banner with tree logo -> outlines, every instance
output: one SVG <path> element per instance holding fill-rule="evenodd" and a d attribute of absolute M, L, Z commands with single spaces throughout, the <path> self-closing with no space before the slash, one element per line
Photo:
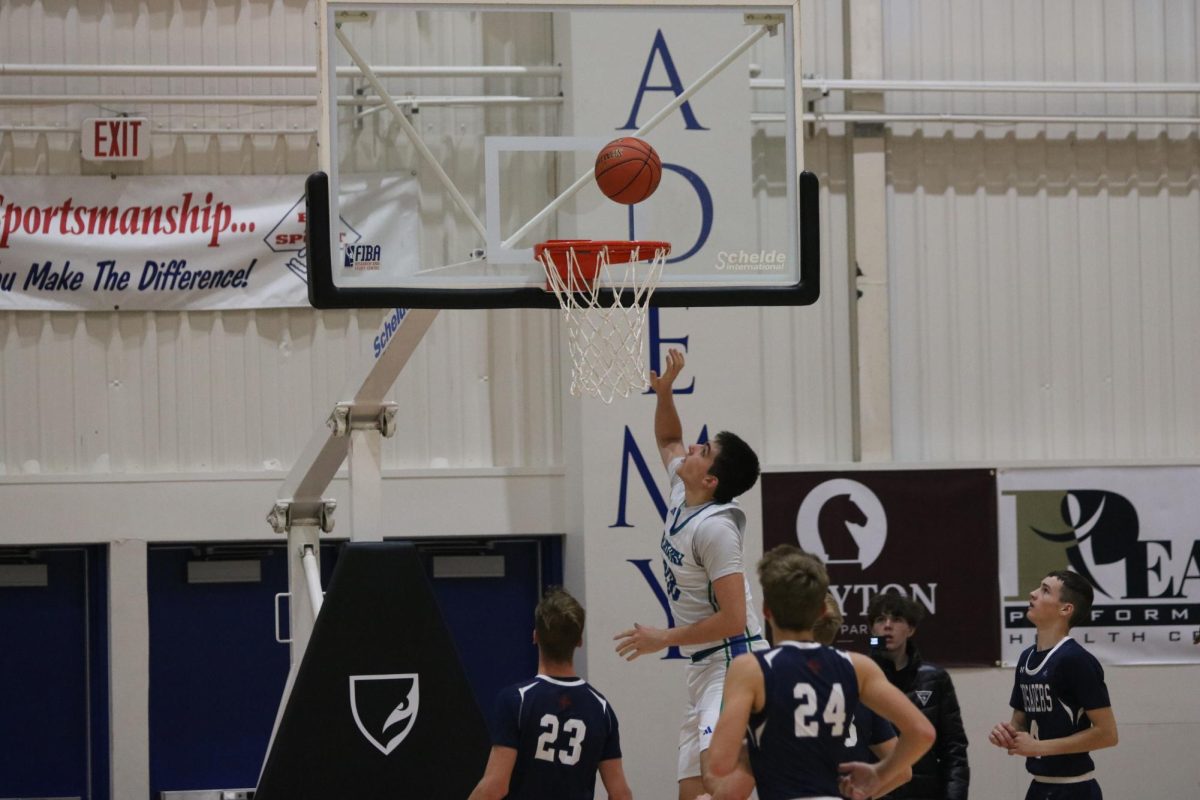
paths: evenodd
<path fill-rule="evenodd" d="M 998 477 L 999 501 L 1002 651 L 1005 662 L 1013 664 L 1023 649 L 1034 642 L 1034 630 L 1025 617 L 1029 593 L 1050 570 L 1070 569 L 1089 579 L 1096 592 L 1089 624 L 1073 629 L 1072 636 L 1108 664 L 1200 663 L 1200 648 L 1194 642 L 1200 619 L 1200 467 L 1121 467 L 1117 468 L 1003 469 Z"/>

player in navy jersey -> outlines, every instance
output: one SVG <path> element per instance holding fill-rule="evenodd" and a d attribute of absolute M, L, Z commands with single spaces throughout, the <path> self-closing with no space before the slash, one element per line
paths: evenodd
<path fill-rule="evenodd" d="M 1012 720 L 995 725 L 988 738 L 1011 755 L 1026 756 L 1026 769 L 1034 776 L 1025 800 L 1100 800 L 1102 793 L 1093 775 L 1094 763 L 1089 752 L 1118 744 L 1117 727 L 1101 665 L 1090 653 L 1068 636 L 1069 629 L 1089 619 L 1094 592 L 1087 580 L 1075 572 L 1065 571 L 1050 572 L 1030 594 L 1031 600 L 1026 614 L 1037 630 L 1036 642 L 1019 656 L 1010 704 L 1013 709 Z"/>
<path fill-rule="evenodd" d="M 724 705 L 711 744 L 709 764 L 717 783 L 714 800 L 740 799 L 746 796 L 738 778 L 743 737 L 748 737 L 749 762 L 760 800 L 796 800 L 800 798 L 869 798 L 896 781 L 933 744 L 934 728 L 904 695 L 889 683 L 878 666 L 868 657 L 827 647 L 814 640 L 813 627 L 821 615 L 829 584 L 821 561 L 793 546 L 782 545 L 765 554 L 758 566 L 764 596 L 763 611 L 773 649 L 738 656 L 730 665 L 724 691 Z M 848 727 L 859 700 L 900 728 L 896 747 L 878 763 L 843 762 Z"/>
<path fill-rule="evenodd" d="M 498 696 L 492 721 L 493 747 L 484 773 L 468 800 L 593 800 L 597 771 L 611 800 L 633 800 L 623 771 L 617 719 L 609 701 L 575 673 L 573 662 L 574 650 L 581 645 L 586 612 L 565 590 L 549 590 L 535 610 L 534 640 L 540 657 L 537 676 L 504 689 Z"/>
<path fill-rule="evenodd" d="M 860 701 L 847 727 L 845 742 L 845 752 L 840 761 L 874 763 L 888 756 L 894 749 L 898 740 L 895 729 L 888 720 L 877 714 Z M 825 646 L 833 646 L 844 621 L 844 616 L 832 593 L 827 593 L 824 602 L 824 614 L 813 627 L 813 638 Z M 912 768 L 906 768 L 891 781 L 877 790 L 877 795 L 882 796 L 910 780 L 912 775 Z"/>

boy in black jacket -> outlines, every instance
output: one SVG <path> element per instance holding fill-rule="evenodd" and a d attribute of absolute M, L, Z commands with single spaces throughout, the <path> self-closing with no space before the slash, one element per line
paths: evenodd
<path fill-rule="evenodd" d="M 881 646 L 872 653 L 890 682 L 906 694 L 935 727 L 937 738 L 931 750 L 914 765 L 912 779 L 888 796 L 894 800 L 967 800 L 970 774 L 967 758 L 967 742 L 958 701 L 949 675 L 940 667 L 923 661 L 918 650 L 910 640 L 924 616 L 924 608 L 918 603 L 898 593 L 890 592 L 874 596 L 868 608 L 868 617 L 871 622 L 873 635 L 881 638 Z"/>

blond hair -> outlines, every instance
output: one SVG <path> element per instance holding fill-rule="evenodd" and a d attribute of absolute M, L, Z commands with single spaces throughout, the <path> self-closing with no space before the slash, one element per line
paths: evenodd
<path fill-rule="evenodd" d="M 828 587 L 828 577 L 824 566 L 818 558 L 792 545 L 779 545 L 765 554 L 758 564 L 758 572 L 763 591 L 766 608 L 770 611 L 776 627 L 797 631 L 810 630 L 820 616 Z"/>
<path fill-rule="evenodd" d="M 568 662 L 572 660 L 575 648 L 580 646 L 586 613 L 580 603 L 570 594 L 560 587 L 551 587 L 546 593 L 535 609 L 535 627 L 538 645 L 547 660 L 555 662 Z"/>
<path fill-rule="evenodd" d="M 812 629 L 814 639 L 824 645 L 832 645 L 843 624 L 844 617 L 832 593 L 826 593 L 824 601 L 824 613 L 816 622 Z"/>

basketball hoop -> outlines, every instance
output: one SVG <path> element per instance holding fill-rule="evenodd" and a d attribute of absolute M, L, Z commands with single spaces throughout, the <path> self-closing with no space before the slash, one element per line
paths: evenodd
<path fill-rule="evenodd" d="M 667 242 L 649 241 L 552 240 L 535 246 L 535 257 L 542 263 L 547 275 L 547 290 L 554 293 L 560 304 L 574 366 L 570 391 L 573 396 L 589 395 L 610 403 L 616 395 L 626 397 L 649 386 L 643 361 L 645 320 L 650 299 L 658 284 L 670 246 Z M 602 288 L 612 289 L 612 305 L 602 303 Z"/>

